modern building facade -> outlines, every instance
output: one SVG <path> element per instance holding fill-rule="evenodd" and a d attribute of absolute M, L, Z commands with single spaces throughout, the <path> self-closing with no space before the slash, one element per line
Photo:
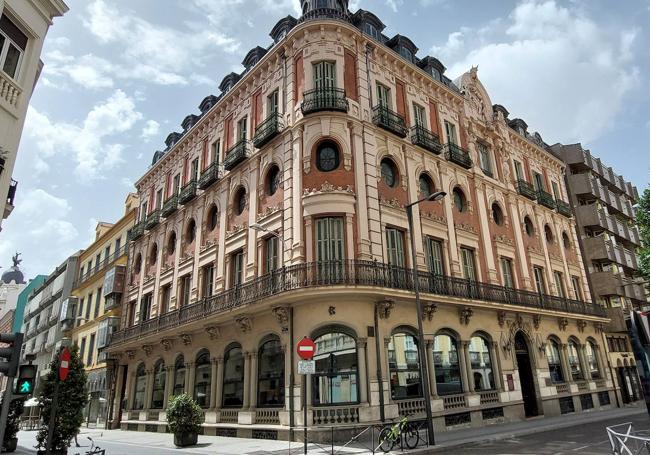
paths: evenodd
<path fill-rule="evenodd" d="M 12 179 L 12 173 L 30 99 L 43 65 L 40 57 L 45 37 L 54 17 L 62 16 L 69 9 L 62 0 L 0 0 L 0 199 L 3 205 L 1 221 L 9 216 L 14 206 L 14 199 L 18 183 Z"/>
<path fill-rule="evenodd" d="M 42 377 L 46 375 L 49 368 L 49 364 L 63 342 L 63 334 L 60 320 L 63 308 L 67 305 L 77 274 L 80 251 L 69 257 L 50 274 L 40 286 L 34 289 L 28 297 L 28 301 L 24 313 L 24 317 L 21 331 L 24 333 L 23 348 L 23 356 L 30 354 L 35 356 L 33 363 L 39 368 L 35 387 L 37 391 Z"/>
<path fill-rule="evenodd" d="M 608 319 L 602 307 L 592 304 L 563 177 L 565 166 L 521 119 L 509 119 L 506 108 L 492 103 L 474 68 L 453 82 L 444 76 L 445 67 L 435 57 L 416 58 L 417 48 L 406 36 L 385 37 L 381 20 L 369 11 L 350 12 L 344 0 L 303 1 L 303 16 L 282 18 L 270 33 L 274 42 L 269 48 L 255 47 L 244 59 L 245 72 L 224 77 L 219 96 L 207 96 L 200 105 L 200 114 L 185 117 L 182 132 L 168 135 L 165 152 L 156 152 L 152 166 L 136 184 L 140 200 L 139 220 L 132 232 L 120 331 L 113 334 L 109 348 L 117 372 L 113 427 L 164 432 L 167 397 L 184 391 L 194 396 L 205 412 L 205 434 L 285 438 L 291 425 L 365 424 L 425 412 L 417 346 L 425 344 L 436 431 L 609 407 L 614 403 L 614 387 L 606 362 L 602 331 Z M 317 342 L 316 372 L 304 388 L 296 366 L 295 343 L 306 335 Z M 423 295 L 425 339 L 418 340 L 412 269 L 416 268 Z M 414 209 L 415 230 L 409 233 L 405 206 L 436 191 L 448 193 L 440 202 L 423 202 Z M 415 235 L 416 255 L 412 258 L 407 246 Z"/>
<path fill-rule="evenodd" d="M 88 376 L 89 401 L 85 413 L 85 425 L 90 426 L 101 426 L 105 424 L 108 398 L 107 393 L 107 374 L 105 349 L 111 334 L 119 325 L 121 295 L 123 291 L 128 249 L 127 231 L 133 227 L 138 207 L 138 197 L 134 194 L 129 194 L 125 202 L 124 216 L 114 224 L 102 222 L 97 224 L 95 241 L 79 255 L 79 272 L 65 313 L 60 316 L 65 337 L 78 346 L 80 355 Z"/>
<path fill-rule="evenodd" d="M 639 284 L 637 250 L 640 246 L 639 232 L 636 225 L 634 208 L 639 198 L 638 189 L 579 144 L 563 145 L 557 144 L 552 147 L 553 152 L 566 163 L 566 182 L 575 217 L 585 265 L 592 292 L 593 299 L 606 309 L 611 320 L 607 327 L 606 339 L 609 347 L 609 362 L 615 369 L 622 402 L 627 403 L 643 398 L 632 347 L 628 335 L 628 322 L 631 310 L 648 310 L 648 302 L 644 284 Z"/>

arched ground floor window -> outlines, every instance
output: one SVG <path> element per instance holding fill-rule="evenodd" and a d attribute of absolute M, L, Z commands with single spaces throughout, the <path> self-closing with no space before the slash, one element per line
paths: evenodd
<path fill-rule="evenodd" d="M 358 390 L 357 353 L 356 340 L 348 334 L 333 331 L 316 337 L 314 341 L 317 347 L 314 359 L 316 363 L 316 372 L 312 377 L 313 384 L 312 389 L 312 401 L 315 406 L 357 403 L 359 399 Z"/>

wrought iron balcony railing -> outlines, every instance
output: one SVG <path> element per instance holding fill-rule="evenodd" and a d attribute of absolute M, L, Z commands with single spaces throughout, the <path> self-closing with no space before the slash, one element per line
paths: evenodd
<path fill-rule="evenodd" d="M 139 324 L 114 333 L 111 340 L 112 346 L 217 315 L 257 302 L 268 297 L 306 288 L 312 288 L 342 286 L 396 289 L 409 292 L 413 290 L 413 274 L 411 269 L 393 266 L 373 261 L 346 260 L 342 261 L 304 263 L 282 268 L 231 289 Z M 422 292 L 426 294 L 461 298 L 464 304 L 471 304 L 470 300 L 503 304 L 537 310 L 543 310 L 601 317 L 607 317 L 603 307 L 589 303 L 458 278 L 431 274 L 421 270 L 417 275 Z"/>
<path fill-rule="evenodd" d="M 382 105 L 378 105 L 373 108 L 373 123 L 378 126 L 400 137 L 404 138 L 408 135 L 408 130 L 406 125 L 405 118 L 399 114 Z"/>
<path fill-rule="evenodd" d="M 269 117 L 257 126 L 253 140 L 253 145 L 257 148 L 261 148 L 278 135 L 284 126 L 283 123 L 282 114 L 278 113 L 272 113 Z"/>
<path fill-rule="evenodd" d="M 147 216 L 145 223 L 145 228 L 146 230 L 150 230 L 152 229 L 159 224 L 161 215 L 160 209 L 156 209 Z"/>
<path fill-rule="evenodd" d="M 305 12 L 299 19 L 299 23 L 311 20 L 322 19 L 330 19 L 339 20 L 347 22 L 350 22 L 350 16 L 346 13 L 338 9 L 334 8 L 317 8 L 310 11 Z"/>
<path fill-rule="evenodd" d="M 224 165 L 224 169 L 229 171 L 235 168 L 239 164 L 246 160 L 251 154 L 251 150 L 252 146 L 250 141 L 245 139 L 241 140 L 231 147 L 226 153 L 226 157 L 223 164 Z"/>
<path fill-rule="evenodd" d="M 571 209 L 570 204 L 566 202 L 559 199 L 558 199 L 554 202 L 556 202 L 556 206 L 558 213 L 569 218 L 572 217 L 572 213 Z"/>
<path fill-rule="evenodd" d="M 189 181 L 186 185 L 182 187 L 179 194 L 178 199 L 179 204 L 183 205 L 187 203 L 193 199 L 196 195 L 197 191 L 197 181 L 194 179 Z"/>
<path fill-rule="evenodd" d="M 469 152 L 458 145 L 453 143 L 447 143 L 445 146 L 446 151 L 445 156 L 447 160 L 456 164 L 466 169 L 470 169 L 473 165 L 473 162 L 469 154 Z"/>
<path fill-rule="evenodd" d="M 536 192 L 532 184 L 529 183 L 519 178 L 516 182 L 517 190 L 519 194 L 531 200 L 536 200 L 537 196 Z"/>
<path fill-rule="evenodd" d="M 198 182 L 198 188 L 203 190 L 209 187 L 212 183 L 216 182 L 219 178 L 219 163 L 216 161 L 214 161 L 202 172 Z"/>
<path fill-rule="evenodd" d="M 349 104 L 344 90 L 335 88 L 318 88 L 311 90 L 305 91 L 303 95 L 303 100 L 301 106 L 301 110 L 304 116 L 305 115 L 321 111 L 333 111 L 348 112 L 349 108 Z"/>
<path fill-rule="evenodd" d="M 543 190 L 538 190 L 537 193 L 537 199 L 538 203 L 550 209 L 555 210 L 556 208 L 556 204 L 553 195 Z"/>
<path fill-rule="evenodd" d="M 83 273 L 79 273 L 77 279 L 73 285 L 73 289 L 78 287 L 96 274 L 102 271 L 119 258 L 124 255 L 128 254 L 128 244 L 123 246 L 118 250 L 114 252 L 92 267 L 86 269 Z M 131 237 L 132 235 L 133 229 L 131 229 L 128 235 L 131 240 L 135 240 Z M 136 225 L 134 228 L 138 226 Z"/>
<path fill-rule="evenodd" d="M 161 214 L 163 217 L 167 217 L 177 210 L 178 206 L 178 195 L 175 194 L 166 200 L 163 204 L 162 211 L 161 209 Z"/>
<path fill-rule="evenodd" d="M 128 239 L 134 241 L 141 237 L 144 233 L 145 227 L 145 223 L 146 222 L 142 221 L 141 222 L 134 225 L 128 232 Z"/>
<path fill-rule="evenodd" d="M 440 154 L 442 149 L 442 144 L 440 143 L 439 136 L 433 133 L 421 125 L 417 125 L 411 128 L 411 140 L 414 145 L 421 147 L 435 154 Z"/>

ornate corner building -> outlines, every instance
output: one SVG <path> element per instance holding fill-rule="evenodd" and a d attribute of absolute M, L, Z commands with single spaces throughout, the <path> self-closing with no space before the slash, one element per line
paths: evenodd
<path fill-rule="evenodd" d="M 138 221 L 132 230 L 120 331 L 114 333 L 107 351 L 115 361 L 117 380 L 111 419 L 114 427 L 165 432 L 165 408 L 169 396 L 187 391 L 205 410 L 205 434 L 287 438 L 290 426 L 303 425 L 303 405 L 310 425 L 366 424 L 405 415 L 422 416 L 424 412 L 418 345 L 426 346 L 436 431 L 612 407 L 616 393 L 607 359 L 602 327 L 609 322 L 605 309 L 592 303 L 564 180 L 565 165 L 522 119 L 510 119 L 506 108 L 492 103 L 474 68 L 455 81 L 446 78 L 444 65 L 434 57 L 416 58 L 417 46 L 405 36 L 385 37 L 380 19 L 368 11 L 350 12 L 344 0 L 302 0 L 303 16 L 282 18 L 272 30 L 273 45 L 252 49 L 244 60 L 245 72 L 224 77 L 220 96 L 207 96 L 200 105 L 200 114 L 185 117 L 182 132 L 169 134 L 164 151 L 156 152 L 151 168 L 136 183 L 141 203 Z M 296 367 L 295 342 L 307 335 L 317 342 L 316 371 L 304 388 Z M 413 268 L 423 294 L 424 340 L 417 339 Z M 441 201 L 423 203 L 414 208 L 415 230 L 409 233 L 405 206 L 436 191 L 448 193 Z M 406 248 L 415 235 L 416 257 Z"/>

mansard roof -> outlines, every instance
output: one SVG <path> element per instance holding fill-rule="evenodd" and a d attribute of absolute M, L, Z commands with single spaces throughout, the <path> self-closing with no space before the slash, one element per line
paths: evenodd
<path fill-rule="evenodd" d="M 417 63 L 418 66 L 426 71 L 430 68 L 434 68 L 438 70 L 442 75 L 446 71 L 446 67 L 437 58 L 430 56 L 426 56 Z"/>
<path fill-rule="evenodd" d="M 182 134 L 177 132 L 171 132 L 167 137 L 165 141 L 165 143 L 167 147 L 167 149 L 169 149 L 179 141 L 182 136 Z"/>
<path fill-rule="evenodd" d="M 503 114 L 504 120 L 505 118 L 507 122 L 508 121 L 509 111 L 502 105 L 498 104 L 494 104 L 493 107 L 493 112 L 500 112 Z"/>
<path fill-rule="evenodd" d="M 270 35 L 276 43 L 280 40 L 283 35 L 286 34 L 297 25 L 297 19 L 290 15 L 288 15 L 278 21 L 271 31 Z"/>
<path fill-rule="evenodd" d="M 218 102 L 219 98 L 213 95 L 208 95 L 207 97 L 203 99 L 203 100 L 199 106 L 199 108 L 202 114 L 206 112 L 210 109 Z"/>
<path fill-rule="evenodd" d="M 220 85 L 219 88 L 222 92 L 227 92 L 233 86 L 238 82 L 241 77 L 240 75 L 234 72 L 231 72 L 231 73 L 226 76 L 225 76 Z"/>
<path fill-rule="evenodd" d="M 164 152 L 160 151 L 156 151 L 153 156 L 151 165 L 153 166 L 154 165 L 164 156 Z"/>
<path fill-rule="evenodd" d="M 249 52 L 243 60 L 242 65 L 248 70 L 258 62 L 268 51 L 268 50 L 261 47 L 262 46 L 258 46 L 249 51 Z"/>
<path fill-rule="evenodd" d="M 373 13 L 369 11 L 361 9 L 358 9 L 352 16 L 352 20 L 354 25 L 359 26 L 365 23 L 369 23 L 376 27 L 380 33 L 386 28 L 386 25 Z"/>
<path fill-rule="evenodd" d="M 192 114 L 186 116 L 184 120 L 182 121 L 181 125 L 184 131 L 185 132 L 189 130 L 200 119 L 200 117 L 196 115 Z"/>
<path fill-rule="evenodd" d="M 398 45 L 402 45 L 410 49 L 414 55 L 414 57 L 419 49 L 408 37 L 398 34 L 397 34 L 386 42 L 385 45 L 399 52 Z"/>

